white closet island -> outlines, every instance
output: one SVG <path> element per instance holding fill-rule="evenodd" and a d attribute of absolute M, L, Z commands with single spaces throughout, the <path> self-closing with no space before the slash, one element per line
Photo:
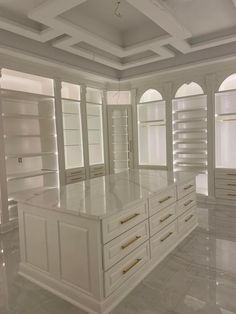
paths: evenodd
<path fill-rule="evenodd" d="M 90 313 L 108 313 L 168 254 L 197 226 L 195 191 L 195 175 L 190 173 L 176 173 L 163 171 L 143 170 L 132 170 L 76 183 L 59 188 L 52 188 L 44 191 L 35 189 L 18 195 L 19 211 L 20 247 L 21 255 L 20 274 Z"/>

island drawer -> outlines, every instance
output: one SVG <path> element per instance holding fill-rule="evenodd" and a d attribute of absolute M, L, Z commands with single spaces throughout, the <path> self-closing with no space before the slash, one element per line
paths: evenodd
<path fill-rule="evenodd" d="M 192 207 L 196 206 L 196 194 L 194 193 L 192 193 L 188 195 L 181 199 L 177 202 L 177 214 L 178 216 L 182 214 L 188 210 Z"/>
<path fill-rule="evenodd" d="M 187 230 L 192 228 L 193 227 L 197 224 L 197 219 L 196 208 L 194 207 L 192 208 L 178 218 L 178 229 L 181 234 L 186 232 Z"/>
<path fill-rule="evenodd" d="M 177 193 L 178 199 L 180 199 L 189 194 L 196 191 L 196 186 L 195 179 L 192 179 L 192 180 L 184 184 L 178 185 L 177 188 Z"/>
<path fill-rule="evenodd" d="M 159 211 L 168 206 L 176 202 L 176 188 L 177 187 L 173 186 L 155 196 L 150 198 L 149 201 L 149 212 L 150 216 L 154 215 L 155 214 Z"/>
<path fill-rule="evenodd" d="M 174 221 L 174 222 L 167 226 L 158 233 L 151 237 L 150 241 L 151 251 L 151 257 L 156 256 L 154 255 L 159 255 L 160 257 L 168 251 L 171 247 L 177 241 L 178 235 L 177 221 Z"/>
<path fill-rule="evenodd" d="M 174 220 L 176 219 L 176 204 L 174 204 L 160 211 L 149 219 L 150 223 L 150 234 L 151 236 L 157 233 L 158 232 Z"/>
<path fill-rule="evenodd" d="M 127 231 L 121 235 L 105 245 L 103 249 L 103 253 L 104 269 L 106 270 L 108 269 L 116 263 L 126 256 L 144 242 L 148 240 L 149 238 L 149 229 L 148 222 L 147 220 L 143 222 L 132 228 L 131 230 Z"/>
<path fill-rule="evenodd" d="M 149 247 L 149 242 L 147 241 L 142 245 L 135 250 L 105 273 L 105 297 L 109 296 L 114 291 L 135 273 L 142 268 L 143 265 L 147 263 L 150 258 Z"/>
<path fill-rule="evenodd" d="M 128 209 L 123 209 L 120 213 L 102 220 L 102 226 L 103 242 L 104 244 L 115 238 L 136 225 L 141 222 L 148 218 L 148 212 L 147 203 L 144 201 L 138 203 L 132 207 Z"/>

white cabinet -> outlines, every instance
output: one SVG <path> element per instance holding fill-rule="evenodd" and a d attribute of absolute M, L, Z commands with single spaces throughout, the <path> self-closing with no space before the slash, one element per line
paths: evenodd
<path fill-rule="evenodd" d="M 17 217 L 17 205 L 13 198 L 15 193 L 29 189 L 43 187 L 54 187 L 59 185 L 58 174 L 57 141 L 57 134 L 55 122 L 55 105 L 53 85 L 53 80 L 18 72 L 3 69 L 0 82 L 1 88 L 0 93 L 1 109 L 1 121 L 2 153 L 4 152 L 4 157 L 5 161 L 2 165 L 6 182 L 0 184 L 7 185 L 2 199 L 8 198 L 8 208 L 7 219 L 9 222 L 14 221 Z"/>
<path fill-rule="evenodd" d="M 166 166 L 166 104 L 159 92 L 152 90 L 148 90 L 143 94 L 137 107 L 138 129 L 138 138 L 139 160 L 139 166 Z"/>
<path fill-rule="evenodd" d="M 196 186 L 198 194 L 208 195 L 208 181 L 207 176 L 208 172 L 207 145 L 207 99 L 199 85 L 195 83 L 191 83 L 189 84 L 184 84 L 177 92 L 176 97 L 173 101 L 172 109 L 173 113 L 173 149 L 174 171 L 193 171 L 197 173 Z"/>
<path fill-rule="evenodd" d="M 95 218 L 89 215 L 93 210 L 90 203 L 88 208 L 83 208 L 82 215 L 68 211 L 63 212 L 50 209 L 50 204 L 48 209 L 24 204 L 20 204 L 20 229 L 21 255 L 20 274 L 46 288 L 76 305 L 91 313 L 107 314 L 160 262 L 197 226 L 196 203 L 189 200 L 195 200 L 195 183 L 190 175 L 187 179 L 174 181 L 161 188 L 161 194 L 158 189 L 154 194 L 136 200 L 135 204 L 131 203 L 124 204 L 124 208 L 116 212 L 104 214 Z M 157 207 L 156 213 L 149 209 L 155 207 L 151 199 L 166 206 Z M 170 203 L 164 202 L 163 195 L 173 195 Z M 97 189 L 92 197 L 96 203 Z M 38 234 L 42 235 L 43 242 L 39 239 Z M 117 181 L 120 174 L 116 174 Z M 109 183 L 109 177 L 106 178 Z"/>

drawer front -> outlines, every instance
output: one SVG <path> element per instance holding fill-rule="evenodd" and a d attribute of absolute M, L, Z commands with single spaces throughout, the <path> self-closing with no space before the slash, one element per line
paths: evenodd
<path fill-rule="evenodd" d="M 178 185 L 177 186 L 177 192 L 178 200 L 193 192 L 196 192 L 196 186 L 195 179 L 192 180 L 184 184 Z"/>
<path fill-rule="evenodd" d="M 182 214 L 188 210 L 192 207 L 196 206 L 196 195 L 195 193 L 191 193 L 180 200 L 178 201 L 177 206 L 177 214 L 178 216 Z"/>
<path fill-rule="evenodd" d="M 66 179 L 66 183 L 69 184 L 74 183 L 85 180 L 85 175 L 78 175 L 80 176 L 75 176 L 67 177 Z"/>
<path fill-rule="evenodd" d="M 85 176 L 85 169 L 83 168 L 76 168 L 74 169 L 67 169 L 66 172 L 66 176 L 69 177 L 74 176 L 78 177 L 81 176 Z"/>
<path fill-rule="evenodd" d="M 236 180 L 228 180 L 220 179 L 216 179 L 215 181 L 215 185 L 216 189 L 220 189 L 231 190 L 236 191 Z"/>
<path fill-rule="evenodd" d="M 150 223 L 150 235 L 152 236 L 158 232 L 170 223 L 176 219 L 176 204 L 174 204 L 160 211 L 149 219 Z"/>
<path fill-rule="evenodd" d="M 231 200 L 236 200 L 236 191 L 234 190 L 228 190 L 220 189 L 216 189 L 216 198 L 226 199 Z"/>
<path fill-rule="evenodd" d="M 149 199 L 149 212 L 150 216 L 154 215 L 155 214 L 159 211 L 167 207 L 175 202 L 176 202 L 176 187 L 174 186 L 163 192 Z"/>
<path fill-rule="evenodd" d="M 161 257 L 177 240 L 178 236 L 177 227 L 177 222 L 175 221 L 163 229 L 158 233 L 152 237 L 150 241 L 151 247 L 151 257 L 156 256 L 158 256 L 157 255 Z"/>
<path fill-rule="evenodd" d="M 195 225 L 197 224 L 197 219 L 196 208 L 194 207 L 182 215 L 178 218 L 178 227 L 179 231 L 181 234 L 184 233 L 190 229 Z"/>
<path fill-rule="evenodd" d="M 114 291 L 123 283 L 135 273 L 139 270 L 141 271 L 142 266 L 146 263 L 147 263 L 150 258 L 149 255 L 149 242 L 146 242 L 138 248 L 133 252 L 123 259 L 109 270 L 105 273 L 105 295 L 106 297 L 112 293 Z"/>
<path fill-rule="evenodd" d="M 115 239 L 105 245 L 103 250 L 104 264 L 104 269 L 106 270 L 108 269 L 116 263 L 126 256 L 140 245 L 149 239 L 149 230 L 148 221 L 139 224 Z"/>
<path fill-rule="evenodd" d="M 105 176 L 105 171 L 97 171 L 99 172 L 94 172 L 90 173 L 90 178 L 94 178 L 98 177 Z"/>
<path fill-rule="evenodd" d="M 235 180 L 236 180 L 236 169 L 229 169 L 225 168 L 223 169 L 216 169 L 215 172 L 215 178 L 218 179 Z"/>
<path fill-rule="evenodd" d="M 103 172 L 104 174 L 105 170 L 105 166 L 103 165 L 93 165 L 95 166 L 91 166 L 90 169 L 90 173 L 94 173 Z"/>
<path fill-rule="evenodd" d="M 106 243 L 111 240 L 118 236 L 119 236 L 126 231 L 127 231 L 138 224 L 148 218 L 148 211 L 146 202 L 140 202 L 131 208 L 126 210 L 124 209 L 121 213 L 108 218 L 103 220 L 102 223 L 103 239 L 103 243 Z"/>

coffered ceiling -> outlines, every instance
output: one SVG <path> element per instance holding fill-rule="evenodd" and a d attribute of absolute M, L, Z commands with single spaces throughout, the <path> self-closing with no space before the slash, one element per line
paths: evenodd
<path fill-rule="evenodd" d="M 120 77 L 122 72 L 140 68 L 140 71 L 145 72 L 145 65 L 149 70 L 151 65 L 156 65 L 164 60 L 177 61 L 179 57 L 236 42 L 236 8 L 233 0 L 120 0 L 118 11 L 120 17 L 116 15 L 117 0 L 0 0 L 0 29 L 31 40 L 27 48 L 27 41 L 24 48 L 25 52 L 35 42 L 41 43 L 41 48 L 50 51 L 52 59 L 58 50 L 64 52 L 63 57 L 67 59 L 78 57 L 78 63 L 82 66 L 82 60 L 89 60 L 91 64 L 100 64 L 100 70 L 110 68 Z M 0 33 L 0 44 L 3 44 L 6 33 Z M 13 47 L 17 48 L 15 42 Z"/>

